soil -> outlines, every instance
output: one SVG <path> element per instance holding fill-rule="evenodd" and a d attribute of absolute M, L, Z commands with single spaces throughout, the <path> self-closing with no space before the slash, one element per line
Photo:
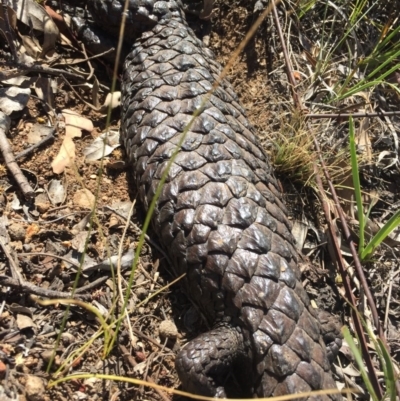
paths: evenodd
<path fill-rule="evenodd" d="M 53 141 L 37 149 L 29 156 L 18 160 L 18 165 L 28 173 L 36 195 L 36 203 L 27 203 L 4 165 L 0 165 L 0 237 L 9 254 L 0 251 L 0 277 L 21 277 L 24 282 L 46 290 L 60 291 L 60 295 L 52 305 L 42 305 L 36 302 L 28 286 L 3 285 L 0 293 L 2 305 L 0 317 L 0 399 L 31 400 L 168 400 L 173 396 L 146 386 L 104 379 L 95 376 L 63 381 L 52 387 L 47 385 L 72 373 L 109 374 L 150 381 L 169 388 L 180 388 L 174 366 L 174 355 L 181 345 L 206 329 L 199 313 L 180 290 L 168 268 L 168 259 L 159 249 L 152 231 L 142 249 L 128 300 L 129 318 L 122 320 L 115 344 L 108 356 L 103 355 L 106 336 L 97 334 L 102 325 L 90 310 L 76 303 L 68 305 L 60 299 L 74 287 L 80 288 L 100 279 L 99 284 L 85 292 L 92 301 L 88 303 L 101 311 L 106 324 L 118 318 L 124 298 L 117 299 L 120 293 L 125 294 L 132 271 L 122 268 L 121 274 L 102 268 L 89 268 L 113 255 L 118 255 L 120 245 L 123 254 L 137 247 L 144 217 L 139 205 L 134 205 L 131 223 L 126 223 L 126 215 L 136 194 L 130 191 L 129 168 L 123 168 L 124 153 L 119 147 L 101 161 L 86 162 L 84 152 L 106 127 L 106 116 L 84 102 L 93 104 L 91 81 L 85 84 L 61 78 L 42 74 L 57 83 L 53 107 L 57 114 L 51 116 L 45 103 L 32 96 L 23 111 L 12 118 L 11 127 L 7 135 L 14 155 L 28 148 L 29 135 L 35 124 L 62 121 L 61 110 L 73 110 L 93 123 L 93 129 L 73 139 L 76 146 L 74 164 L 59 174 L 54 173 L 52 164 L 65 140 L 65 130 L 58 129 Z M 229 73 L 229 77 L 259 134 L 267 152 L 271 152 L 284 119 L 294 110 L 279 43 L 272 19 L 268 16 Z M 318 307 L 336 313 L 344 324 L 348 322 L 342 286 L 329 255 L 320 198 L 315 195 L 315 191 L 291 181 L 290 177 L 279 175 L 293 222 L 307 218 L 310 227 L 303 249 L 310 257 L 303 269 L 305 286 Z M 210 31 L 210 45 L 221 64 L 225 65 L 255 20 L 250 2 L 243 0 L 230 2 L 216 1 L 215 14 L 210 26 L 192 17 L 195 30 L 201 36 Z M 395 321 L 398 311 L 398 279 L 394 267 L 396 258 L 386 259 L 367 272 L 383 319 L 388 301 L 390 305 L 388 335 L 393 357 L 397 360 L 400 341 Z M 398 175 L 385 178 L 379 201 L 393 206 L 396 202 Z M 110 87 L 112 66 L 106 60 L 91 60 L 95 76 L 104 87 Z M 56 53 L 70 60 L 84 57 L 76 45 L 57 42 Z M 91 217 L 83 187 L 97 199 L 95 219 Z M 66 193 L 61 201 L 52 201 L 54 180 L 59 180 L 59 188 Z M 89 269 L 76 280 L 76 265 L 83 253 L 87 255 L 83 266 Z M 111 114 L 110 127 L 117 130 L 119 126 L 119 111 L 117 107 Z M 342 364 L 353 366 L 351 357 L 343 349 L 341 356 Z M 89 72 L 88 64 L 76 64 L 76 71 Z M 62 62 L 56 68 L 68 70 L 68 63 Z M 104 101 L 107 89 L 100 92 L 100 102 Z M 388 291 L 393 293 L 389 301 L 384 294 Z M 331 146 L 326 137 L 321 146 Z M 31 71 L 30 76 L 37 78 L 41 75 Z M 106 331 L 111 336 L 113 332 L 109 326 Z M 386 281 L 390 271 L 392 282 Z"/>

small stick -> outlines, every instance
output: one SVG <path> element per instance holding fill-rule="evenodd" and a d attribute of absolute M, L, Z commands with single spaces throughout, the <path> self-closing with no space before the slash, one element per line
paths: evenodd
<path fill-rule="evenodd" d="M 22 282 L 23 278 L 19 270 L 18 266 L 12 256 L 2 238 L 0 236 L 0 247 L 1 247 L 9 262 L 9 266 L 12 277 L 18 282 Z"/>
<path fill-rule="evenodd" d="M 38 64 L 32 65 L 28 65 L 21 63 L 5 62 L 4 65 L 13 67 L 20 68 L 22 73 L 21 74 L 28 72 L 37 72 L 49 74 L 49 75 L 62 76 L 62 75 L 69 78 L 73 78 L 81 80 L 86 80 L 86 76 L 68 72 L 64 70 L 47 67 Z M 0 73 L 0 79 L 7 79 L 7 73 Z"/>
<path fill-rule="evenodd" d="M 31 200 L 34 198 L 35 194 L 33 189 L 17 164 L 10 145 L 7 139 L 6 134 L 10 127 L 10 118 L 2 112 L 0 112 L 0 150 L 3 156 L 6 165 L 11 173 L 14 177 L 22 192 L 26 200 Z"/>
<path fill-rule="evenodd" d="M 334 113 L 324 113 L 306 114 L 303 116 L 307 119 L 330 118 L 346 118 L 351 117 L 355 118 L 374 117 L 379 117 L 398 116 L 400 115 L 400 111 L 392 111 L 388 112 L 382 111 L 378 111 L 380 112 L 368 112 L 346 113 L 340 113 L 342 112 Z"/>
<path fill-rule="evenodd" d="M 76 291 L 73 295 L 71 292 L 63 292 L 51 290 L 39 287 L 35 285 L 24 280 L 20 281 L 16 279 L 2 275 L 0 275 L 0 285 L 7 286 L 14 288 L 17 288 L 21 291 L 28 294 L 32 294 L 43 297 L 50 298 L 60 298 L 65 299 L 74 298 L 78 298 L 89 301 L 92 300 L 92 296 L 89 294 L 77 294 Z M 87 287 L 91 288 L 94 285 L 91 282 Z M 98 285 L 98 279 L 95 283 Z M 103 279 L 106 281 L 107 277 Z"/>
<path fill-rule="evenodd" d="M 52 141 L 55 139 L 54 134 L 56 130 L 55 126 L 52 129 L 46 137 L 41 140 L 37 143 L 15 155 L 15 160 L 17 160 L 23 157 L 26 157 L 36 149 L 42 146 L 48 142 Z"/>

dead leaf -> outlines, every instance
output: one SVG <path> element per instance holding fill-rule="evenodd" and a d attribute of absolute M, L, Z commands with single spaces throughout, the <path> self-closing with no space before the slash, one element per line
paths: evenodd
<path fill-rule="evenodd" d="M 363 161 L 365 158 L 368 163 L 372 161 L 372 147 L 368 132 L 370 124 L 370 120 L 368 117 L 364 117 L 361 121 L 358 129 L 356 135 L 357 150 L 363 153 Z"/>
<path fill-rule="evenodd" d="M 20 111 L 24 109 L 29 99 L 31 92 L 29 88 L 21 88 L 13 86 L 8 88 L 0 89 L 0 110 L 4 112 L 8 116 L 15 112 Z"/>
<path fill-rule="evenodd" d="M 2 80 L 1 82 L 4 84 L 14 86 L 20 86 L 26 81 L 32 80 L 31 79 L 31 78 L 27 76 L 22 75 L 20 76 Z"/>
<path fill-rule="evenodd" d="M 42 51 L 42 49 L 39 43 L 36 38 L 26 35 L 21 35 L 22 34 L 19 35 L 22 40 L 22 44 L 27 54 L 32 57 L 36 60 L 38 59 Z"/>
<path fill-rule="evenodd" d="M 111 154 L 113 150 L 120 146 L 120 136 L 118 131 L 109 131 L 102 134 L 93 141 L 89 146 L 84 149 L 83 153 L 85 156 L 85 161 L 93 161 L 101 159 L 104 156 Z"/>
<path fill-rule="evenodd" d="M 32 319 L 28 316 L 20 314 L 17 314 L 16 322 L 19 330 L 23 330 L 27 328 L 31 328 L 35 327 L 35 324 L 34 324 Z"/>
<path fill-rule="evenodd" d="M 292 228 L 292 234 L 294 237 L 296 241 L 296 248 L 301 251 L 305 242 L 308 230 L 308 225 L 298 220 L 295 220 L 295 221 Z"/>
<path fill-rule="evenodd" d="M 83 232 L 80 232 L 73 238 L 71 242 L 71 246 L 72 248 L 80 253 L 83 253 L 85 249 L 85 245 L 89 232 L 85 231 L 81 231 Z M 92 231 L 91 236 L 93 233 Z"/>
<path fill-rule="evenodd" d="M 56 81 L 49 77 L 38 77 L 34 83 L 34 87 L 35 91 L 39 98 L 43 100 L 46 107 L 46 111 L 49 113 L 52 113 L 55 107 L 54 94 L 57 90 L 57 86 Z"/>
<path fill-rule="evenodd" d="M 63 109 L 62 114 L 65 120 L 66 132 L 71 138 L 76 137 L 81 137 L 82 131 L 83 130 L 90 132 L 94 129 L 92 121 L 86 118 L 71 110 Z"/>
<path fill-rule="evenodd" d="M 42 52 L 40 57 L 48 56 L 52 56 L 55 48 L 55 45 L 58 39 L 59 35 L 59 31 L 56 25 L 44 9 L 45 15 L 43 19 L 43 26 L 44 38 L 42 46 Z"/>
<path fill-rule="evenodd" d="M 69 110 L 63 110 L 62 113 L 65 119 L 65 136 L 60 150 L 58 154 L 52 163 L 52 168 L 54 173 L 60 174 L 64 171 L 65 167 L 69 166 L 73 162 L 75 158 L 75 145 L 72 138 L 77 137 L 81 137 L 83 130 L 91 132 L 94 129 L 92 121 L 86 118 L 81 116 L 73 111 Z"/>
<path fill-rule="evenodd" d="M 34 0 L 13 0 L 12 6 L 16 13 L 18 19 L 23 23 L 29 27 L 44 34 L 44 40 L 42 46 L 39 45 L 39 50 L 38 57 L 42 57 L 46 55 L 55 48 L 55 45 L 59 35 L 59 31 L 56 25 L 43 7 Z"/>
<path fill-rule="evenodd" d="M 49 127 L 42 124 L 34 123 L 36 124 L 33 124 L 28 134 L 27 135 L 27 143 L 31 144 L 35 144 L 37 143 L 52 132 L 53 128 L 54 127 Z"/>
<path fill-rule="evenodd" d="M 69 166 L 73 162 L 75 158 L 75 145 L 70 137 L 66 136 L 61 146 L 61 148 L 58 154 L 53 161 L 51 165 L 54 173 L 56 174 L 60 174 L 64 171 L 65 167 Z"/>
<path fill-rule="evenodd" d="M 53 179 L 50 183 L 48 188 L 48 192 L 49 198 L 53 205 L 57 205 L 63 203 L 65 199 L 66 195 L 66 192 L 63 183 L 59 180 Z"/>

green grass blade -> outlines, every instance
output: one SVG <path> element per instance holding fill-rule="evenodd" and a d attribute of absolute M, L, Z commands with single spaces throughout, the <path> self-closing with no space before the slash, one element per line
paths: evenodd
<path fill-rule="evenodd" d="M 390 70 L 384 74 L 376 80 L 370 82 L 366 82 L 366 80 L 361 81 L 354 86 L 353 88 L 349 89 L 349 91 L 333 99 L 335 101 L 340 101 L 353 95 L 363 91 L 370 88 L 373 88 L 379 85 L 384 84 L 389 86 L 393 89 L 398 93 L 400 93 L 400 90 L 396 87 L 398 86 L 390 84 L 387 82 L 383 82 L 383 79 L 390 74 L 400 68 L 397 64 Z"/>
<path fill-rule="evenodd" d="M 359 173 L 355 140 L 354 127 L 354 122 L 352 116 L 349 119 L 349 136 L 350 148 L 351 160 L 352 176 L 357 207 L 358 216 L 359 224 L 359 254 L 363 253 L 365 243 L 364 234 L 364 230 L 365 226 L 362 199 L 361 189 L 359 177 Z"/>
<path fill-rule="evenodd" d="M 348 328 L 345 325 L 342 330 L 343 335 L 345 340 L 349 346 L 355 359 L 357 365 L 360 371 L 363 381 L 366 386 L 369 393 L 373 401 L 379 401 L 379 400 L 375 392 L 369 377 L 368 373 L 365 368 L 361 354 L 358 348 L 354 342 L 353 338 L 350 333 Z"/>
<path fill-rule="evenodd" d="M 379 346 L 380 352 L 385 362 L 384 367 L 385 376 L 386 392 L 388 395 L 390 401 L 396 401 L 396 388 L 395 384 L 396 376 L 394 370 L 393 363 L 389 354 L 381 339 L 377 338 L 377 342 Z"/>
<path fill-rule="evenodd" d="M 360 255 L 362 260 L 365 260 L 369 258 L 377 247 L 385 240 L 392 231 L 400 225 L 400 210 L 398 210 L 385 224 L 375 235 L 365 248 Z"/>

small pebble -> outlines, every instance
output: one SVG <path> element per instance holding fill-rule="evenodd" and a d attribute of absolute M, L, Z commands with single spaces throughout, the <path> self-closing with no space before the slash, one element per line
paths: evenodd
<path fill-rule="evenodd" d="M 140 287 L 136 289 L 135 292 L 136 295 L 139 300 L 144 300 L 146 297 L 148 293 L 148 290 L 146 288 Z"/>
<path fill-rule="evenodd" d="M 174 322 L 170 320 L 165 320 L 160 324 L 159 329 L 159 334 L 161 338 L 169 338 L 173 339 L 177 338 L 178 334 L 178 331 L 176 326 Z"/>
<path fill-rule="evenodd" d="M 31 252 L 32 250 L 32 245 L 30 244 L 24 244 L 23 247 L 24 252 Z"/>
<path fill-rule="evenodd" d="M 12 223 L 8 228 L 8 232 L 12 240 L 17 241 L 21 241 L 25 239 L 26 231 L 24 227 L 20 224 L 16 223 Z"/>
<path fill-rule="evenodd" d="M 49 350 L 51 349 L 47 350 L 46 350 L 41 353 L 41 357 L 45 362 L 49 362 L 53 355 L 53 350 Z"/>
<path fill-rule="evenodd" d="M 45 388 L 43 380 L 36 376 L 30 375 L 26 375 L 26 377 L 25 390 L 27 399 L 31 401 L 42 401 L 44 396 Z"/>

